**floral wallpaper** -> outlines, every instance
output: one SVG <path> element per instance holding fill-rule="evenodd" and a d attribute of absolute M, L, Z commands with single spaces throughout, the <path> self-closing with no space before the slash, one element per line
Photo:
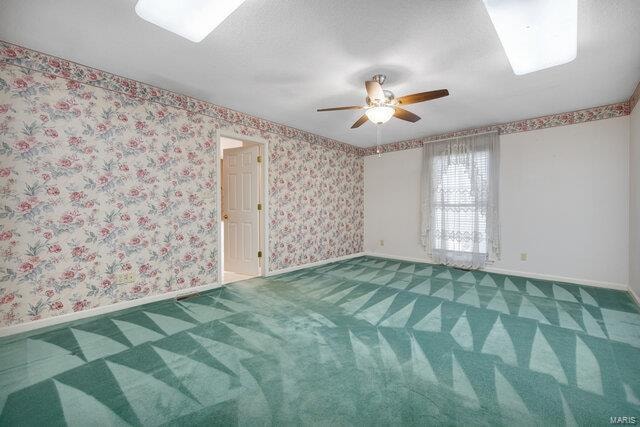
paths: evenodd
<path fill-rule="evenodd" d="M 199 113 L 223 121 L 228 124 L 250 129 L 274 134 L 323 147 L 340 150 L 353 154 L 360 154 L 361 149 L 355 146 L 266 120 L 210 103 L 106 72 L 19 46 L 0 40 L 0 62 L 16 65 L 32 70 L 72 80 L 92 86 L 108 90 L 171 107 L 178 108 L 195 113 Z"/>
<path fill-rule="evenodd" d="M 394 142 L 378 146 L 363 148 L 361 154 L 365 156 L 411 149 L 420 147 L 426 143 L 439 140 L 482 133 L 497 131 L 501 134 L 515 133 L 568 125 L 629 115 L 633 109 L 634 99 L 638 95 L 634 93 L 629 101 L 570 112 L 549 115 L 541 117 L 517 121 L 477 128 L 451 132 L 444 134 L 425 137 L 409 140 Z"/>
<path fill-rule="evenodd" d="M 291 139 L 277 138 L 270 146 L 270 262 L 270 269 L 275 270 L 341 256 L 362 251 L 364 236 L 364 165 L 362 156 L 348 155 L 338 150 L 327 150 L 311 144 L 301 144 Z"/>
<path fill-rule="evenodd" d="M 640 83 L 628 102 L 388 144 L 380 147 L 361 148 L 272 122 L 5 42 L 0 40 L 0 277 L 0 327 L 199 285 L 214 283 L 218 275 L 217 196 L 215 130 L 225 128 L 246 136 L 259 136 L 269 142 L 270 248 L 270 271 L 363 251 L 363 156 L 417 147 L 428 141 L 495 130 L 511 133 L 628 115 L 639 99 Z"/>
<path fill-rule="evenodd" d="M 73 81 L 40 74 L 12 66 L 0 65 L 0 218 L 0 306 L 1 324 L 11 324 L 212 282 L 217 280 L 217 208 L 213 202 L 216 190 L 215 124 L 213 119 L 86 86 Z M 135 280 L 123 279 L 123 274 L 132 274 Z"/>
<path fill-rule="evenodd" d="M 0 290 L 0 327 L 215 282 L 218 276 L 217 191 L 216 128 L 231 128 L 242 135 L 259 135 L 269 141 L 270 243 L 270 270 L 274 270 L 361 251 L 363 238 L 363 159 L 356 153 L 335 144 L 298 139 L 299 133 L 257 128 L 148 100 L 4 62 L 0 66 Z"/>

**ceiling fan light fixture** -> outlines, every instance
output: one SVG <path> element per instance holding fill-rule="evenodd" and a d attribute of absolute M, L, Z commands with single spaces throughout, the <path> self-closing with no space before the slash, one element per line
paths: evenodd
<path fill-rule="evenodd" d="M 134 10 L 143 19 L 164 29 L 174 33 L 196 43 L 201 41 L 242 4 L 245 0 L 138 0 Z"/>
<path fill-rule="evenodd" d="M 394 108 L 390 106 L 386 106 L 374 106 L 367 109 L 365 113 L 368 119 L 374 123 L 378 124 L 382 124 L 390 120 L 393 116 L 395 112 Z"/>
<path fill-rule="evenodd" d="M 513 70 L 516 75 L 522 75 L 570 62 L 576 58 L 577 52 L 577 0 L 482 0 L 493 24 Z"/>
<path fill-rule="evenodd" d="M 317 109 L 318 112 L 352 110 L 365 110 L 365 114 L 358 118 L 351 128 L 352 129 L 358 128 L 368 121 L 378 124 L 382 124 L 388 121 L 393 117 L 407 122 L 414 123 L 421 119 L 419 116 L 401 107 L 407 105 L 418 103 L 444 97 L 449 95 L 448 89 L 442 89 L 425 92 L 415 93 L 398 98 L 390 91 L 382 89 L 381 85 L 387 77 L 380 75 L 375 75 L 371 80 L 365 81 L 365 88 L 367 92 L 366 106 L 349 106 Z"/>

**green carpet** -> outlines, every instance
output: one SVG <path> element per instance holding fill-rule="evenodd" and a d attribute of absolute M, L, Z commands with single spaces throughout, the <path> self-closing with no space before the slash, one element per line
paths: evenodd
<path fill-rule="evenodd" d="M 0 340 L 0 425 L 303 425 L 608 425 L 611 417 L 640 417 L 640 311 L 625 292 L 368 257 L 362 257 L 276 276 L 240 282 L 178 302 L 169 300 Z"/>

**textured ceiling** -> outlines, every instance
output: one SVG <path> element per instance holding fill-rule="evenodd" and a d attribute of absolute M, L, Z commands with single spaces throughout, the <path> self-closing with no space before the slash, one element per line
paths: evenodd
<path fill-rule="evenodd" d="M 449 97 L 409 107 L 423 119 L 415 124 L 393 120 L 382 126 L 382 143 L 623 101 L 629 97 L 640 78 L 640 0 L 579 0 L 578 58 L 572 63 L 523 76 L 514 75 L 481 0 L 386 0 L 248 0 L 201 43 L 193 43 L 140 19 L 134 12 L 135 0 L 3 0 L 0 4 L 0 39 L 195 97 L 270 120 L 363 147 L 375 144 L 375 126 L 369 123 L 356 130 L 348 129 L 358 116 L 356 111 L 317 113 L 316 108 L 364 103 L 364 80 L 381 71 L 389 76 L 385 87 L 398 95 L 448 87 Z"/>

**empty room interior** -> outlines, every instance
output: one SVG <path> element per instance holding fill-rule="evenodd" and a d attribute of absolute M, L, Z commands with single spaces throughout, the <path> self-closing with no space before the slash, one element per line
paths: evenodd
<path fill-rule="evenodd" d="M 290 425 L 355 426 L 495 425 L 580 426 L 640 423 L 640 0 L 110 0 L 4 0 L 0 2 L 0 426 L 223 426 Z"/>

